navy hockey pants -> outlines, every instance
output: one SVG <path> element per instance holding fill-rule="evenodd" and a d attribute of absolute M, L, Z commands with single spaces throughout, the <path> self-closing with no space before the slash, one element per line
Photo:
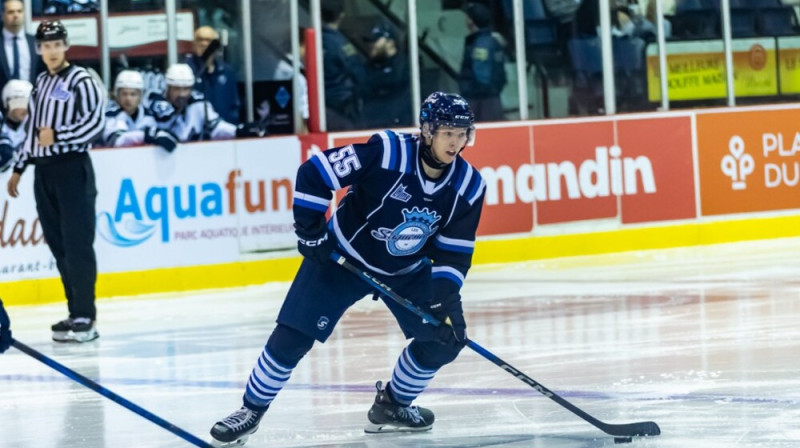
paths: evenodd
<path fill-rule="evenodd" d="M 297 332 L 279 332 L 289 337 L 271 337 L 268 346 L 273 355 L 289 365 L 296 365 L 304 352 L 299 355 L 292 347 L 310 347 L 314 339 L 324 343 L 346 310 L 359 300 L 373 293 L 374 289 L 362 280 L 332 261 L 322 264 L 304 259 L 280 311 L 277 322 Z M 436 340 L 436 332 L 431 324 L 424 323 L 421 318 L 389 298 L 380 297 L 394 316 L 406 338 L 413 338 L 411 349 L 418 362 L 427 368 L 437 369 L 455 359 L 461 349 L 441 344 Z M 399 294 L 423 308 L 431 295 L 431 274 L 429 264 L 405 276 L 376 276 Z M 302 335 L 309 339 L 303 341 Z"/>

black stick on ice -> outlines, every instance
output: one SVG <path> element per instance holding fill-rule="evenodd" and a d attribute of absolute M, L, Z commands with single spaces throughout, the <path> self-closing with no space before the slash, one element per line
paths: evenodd
<path fill-rule="evenodd" d="M 26 345 L 16 340 L 12 340 L 12 346 L 26 354 L 43 363 L 73 380 L 122 406 L 169 431 L 195 446 L 203 448 L 213 448 L 213 446 L 188 432 L 150 412 L 111 391 L 98 383 L 74 371 Z"/>

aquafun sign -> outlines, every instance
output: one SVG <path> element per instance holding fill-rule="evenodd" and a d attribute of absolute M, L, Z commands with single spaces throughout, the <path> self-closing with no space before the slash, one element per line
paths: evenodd
<path fill-rule="evenodd" d="M 156 235 L 164 244 L 190 230 L 193 225 L 181 226 L 180 230 L 174 230 L 176 222 L 192 223 L 204 219 L 216 219 L 239 214 L 255 215 L 291 210 L 293 183 L 289 178 L 269 179 L 260 178 L 243 180 L 241 170 L 229 170 L 226 181 L 189 184 L 143 186 L 141 182 L 128 177 L 121 179 L 119 190 L 113 211 L 101 211 L 98 215 L 98 233 L 104 240 L 118 247 L 132 247 L 143 243 Z"/>

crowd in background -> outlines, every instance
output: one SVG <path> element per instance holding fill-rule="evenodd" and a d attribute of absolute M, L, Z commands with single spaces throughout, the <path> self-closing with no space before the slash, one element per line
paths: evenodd
<path fill-rule="evenodd" d="M 163 75 L 163 88 L 145 82 L 146 73 L 132 69 L 123 69 L 116 74 L 113 87 L 103 105 L 106 117 L 104 132 L 98 136 L 94 143 L 101 146 L 129 146 L 152 144 L 171 152 L 181 142 L 263 136 L 267 132 L 263 122 L 242 123 L 240 119 L 240 104 L 236 71 L 219 56 L 219 34 L 210 26 L 201 26 L 194 31 L 193 52 L 186 55 L 183 62 L 170 66 Z M 2 127 L 0 131 L 0 170 L 5 171 L 10 167 L 26 136 L 26 120 L 35 78 L 45 70 L 33 36 L 24 31 L 24 3 L 19 0 L 3 0 L 3 28 L 0 37 L 4 51 L 0 51 L 0 90 L 2 94 Z M 48 1 L 41 5 L 44 14 L 84 13 L 96 11 L 96 2 L 84 1 Z M 102 86 L 102 80 L 94 73 L 96 82 Z"/>

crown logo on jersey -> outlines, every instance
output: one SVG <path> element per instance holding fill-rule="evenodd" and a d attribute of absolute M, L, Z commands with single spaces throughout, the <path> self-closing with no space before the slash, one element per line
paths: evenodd
<path fill-rule="evenodd" d="M 386 242 L 387 251 L 392 255 L 397 256 L 405 256 L 413 254 L 423 248 L 428 238 L 439 229 L 433 225 L 442 218 L 435 210 L 431 211 L 426 207 L 421 209 L 414 206 L 411 210 L 407 209 L 402 209 L 403 222 L 393 228 L 381 227 L 371 231 L 371 234 L 375 239 Z"/>
<path fill-rule="evenodd" d="M 431 226 L 435 223 L 441 218 L 435 211 L 431 212 L 428 208 L 423 208 L 421 211 L 418 207 L 414 207 L 412 210 L 404 209 L 402 212 L 407 223 L 408 222 L 418 223 L 425 224 Z"/>

